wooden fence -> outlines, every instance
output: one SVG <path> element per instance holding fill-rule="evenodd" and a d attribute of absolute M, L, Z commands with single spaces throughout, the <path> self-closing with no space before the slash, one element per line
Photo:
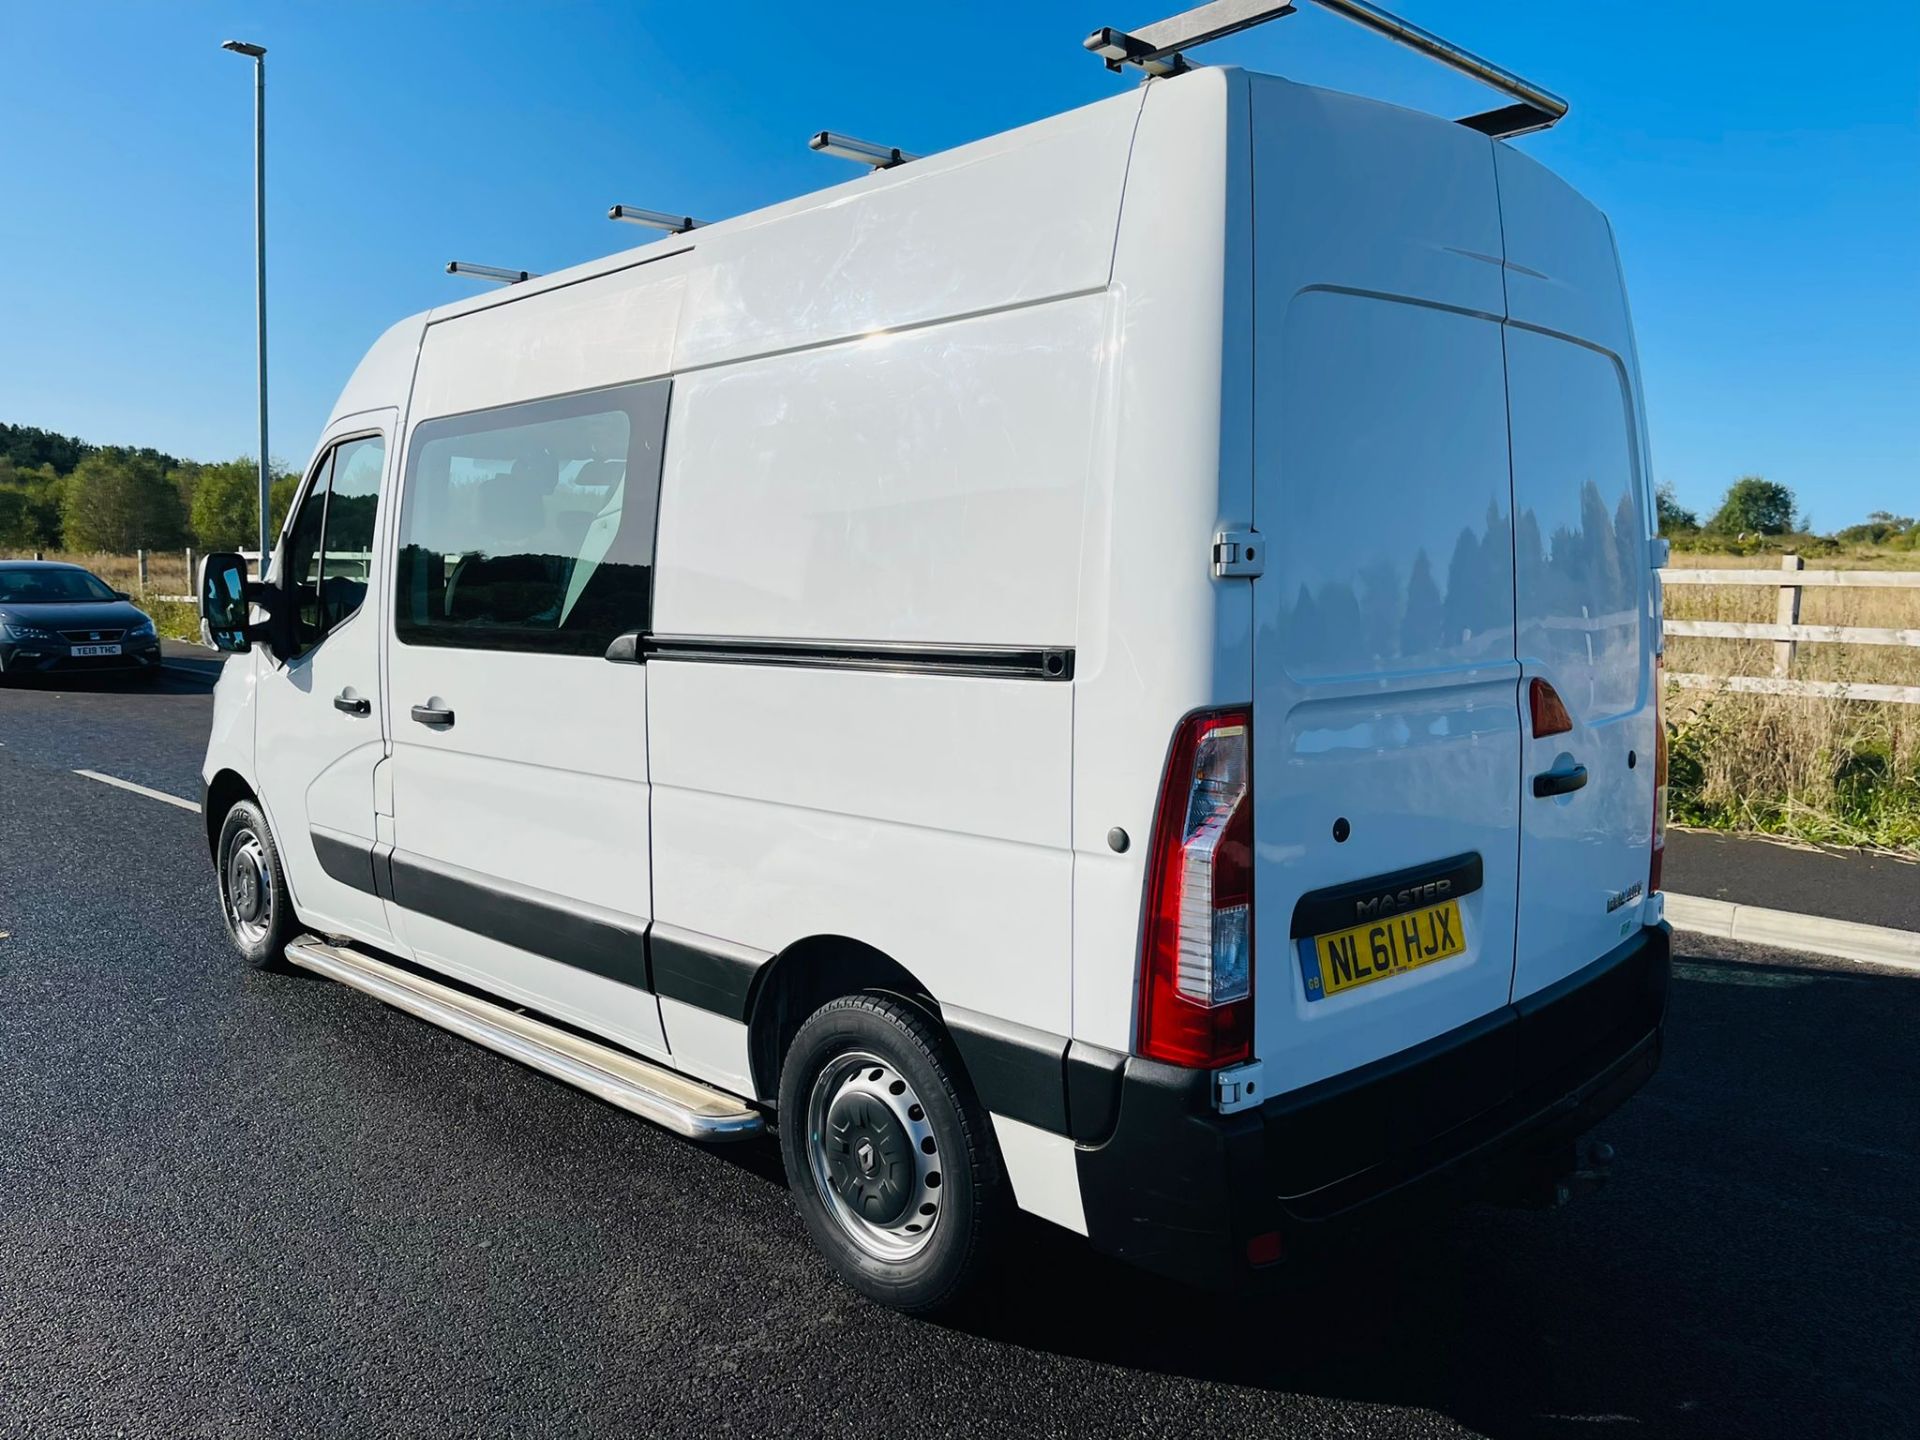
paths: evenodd
<path fill-rule="evenodd" d="M 1663 632 L 1668 636 L 1773 641 L 1772 676 L 1718 676 L 1695 673 L 1669 673 L 1668 680 L 1683 687 L 1904 704 L 1920 704 L 1920 686 L 1795 679 L 1791 674 L 1799 643 L 1832 643 L 1920 648 L 1920 629 L 1800 624 L 1801 598 L 1807 587 L 1890 588 L 1920 591 L 1920 571 L 1806 570 L 1801 556 L 1785 555 L 1779 571 L 1734 569 L 1663 569 L 1660 573 L 1663 586 L 1702 585 L 1768 587 L 1779 592 L 1774 622 L 1739 622 L 1666 619 Z"/>

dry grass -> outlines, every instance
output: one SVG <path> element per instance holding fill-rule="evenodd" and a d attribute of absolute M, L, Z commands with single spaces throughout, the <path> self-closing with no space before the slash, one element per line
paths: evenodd
<path fill-rule="evenodd" d="M 1920 706 L 1673 690 L 1667 698 L 1674 763 L 1674 818 L 1680 822 L 1791 834 L 1815 841 L 1920 849 Z M 1793 678 L 1920 685 L 1920 648 L 1802 643 L 1794 660 Z M 1920 630 L 1920 590 L 1813 587 L 1803 590 L 1801 623 Z M 1771 622 L 1776 618 L 1777 590 L 1765 587 L 1690 585 L 1666 587 L 1667 615 L 1673 619 Z M 1669 671 L 1769 677 L 1773 666 L 1773 642 L 1675 637 L 1667 645 Z M 1920 568 L 1920 555 L 1882 553 L 1809 561 L 1809 569 Z M 1675 556 L 1676 568 L 1774 569 L 1777 559 L 1692 555 Z"/>

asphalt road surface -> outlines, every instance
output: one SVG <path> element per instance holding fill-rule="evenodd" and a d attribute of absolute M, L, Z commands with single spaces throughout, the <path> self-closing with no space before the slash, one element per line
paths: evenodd
<path fill-rule="evenodd" d="M 209 708 L 202 680 L 172 674 L 156 688 L 0 689 L 0 1357 L 0 1435 L 828 1434 L 1711 1436 L 1920 1434 L 1920 977 L 1682 938 L 1664 1071 L 1601 1131 L 1621 1153 L 1612 1186 L 1554 1214 L 1475 1208 L 1255 1300 L 1223 1301 L 1143 1278 L 1035 1222 L 976 1311 L 951 1324 L 901 1319 L 844 1291 L 809 1250 L 771 1143 L 706 1151 L 326 980 L 246 971 L 226 949 L 198 815 L 73 773 L 87 768 L 192 800 Z"/>
<path fill-rule="evenodd" d="M 1838 847 L 1816 847 L 1767 838 L 1689 831 L 1669 830 L 1664 874 L 1671 889 L 1694 896 L 1911 931 L 1920 931 L 1920 860 Z"/>

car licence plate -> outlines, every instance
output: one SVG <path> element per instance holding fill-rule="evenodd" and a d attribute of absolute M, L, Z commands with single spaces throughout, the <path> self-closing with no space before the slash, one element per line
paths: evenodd
<path fill-rule="evenodd" d="M 121 644 L 86 644 L 72 646 L 70 652 L 73 657 L 119 656 L 122 652 Z"/>
<path fill-rule="evenodd" d="M 1347 929 L 1301 939 L 1302 965 L 1309 1002 L 1388 978 L 1422 966 L 1456 956 L 1465 951 L 1464 928 L 1458 902 L 1450 900 Z"/>

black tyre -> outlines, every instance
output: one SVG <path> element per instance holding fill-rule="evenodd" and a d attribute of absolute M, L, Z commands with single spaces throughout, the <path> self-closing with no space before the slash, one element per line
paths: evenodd
<path fill-rule="evenodd" d="M 920 1008 L 891 997 L 857 994 L 825 1004 L 803 1024 L 788 1053 L 781 1077 L 779 1129 L 789 1181 L 816 1244 L 848 1284 L 874 1300 L 903 1312 L 923 1314 L 952 1307 L 984 1270 L 1003 1232 L 1011 1196 L 988 1116 L 975 1098 L 947 1038 L 936 1022 Z"/>
<path fill-rule="evenodd" d="M 253 800 L 240 800 L 230 808 L 224 819 L 215 853 L 223 919 L 232 942 L 249 964 L 259 968 L 275 968 L 283 963 L 286 945 L 299 934 L 276 845 L 264 815 Z"/>

